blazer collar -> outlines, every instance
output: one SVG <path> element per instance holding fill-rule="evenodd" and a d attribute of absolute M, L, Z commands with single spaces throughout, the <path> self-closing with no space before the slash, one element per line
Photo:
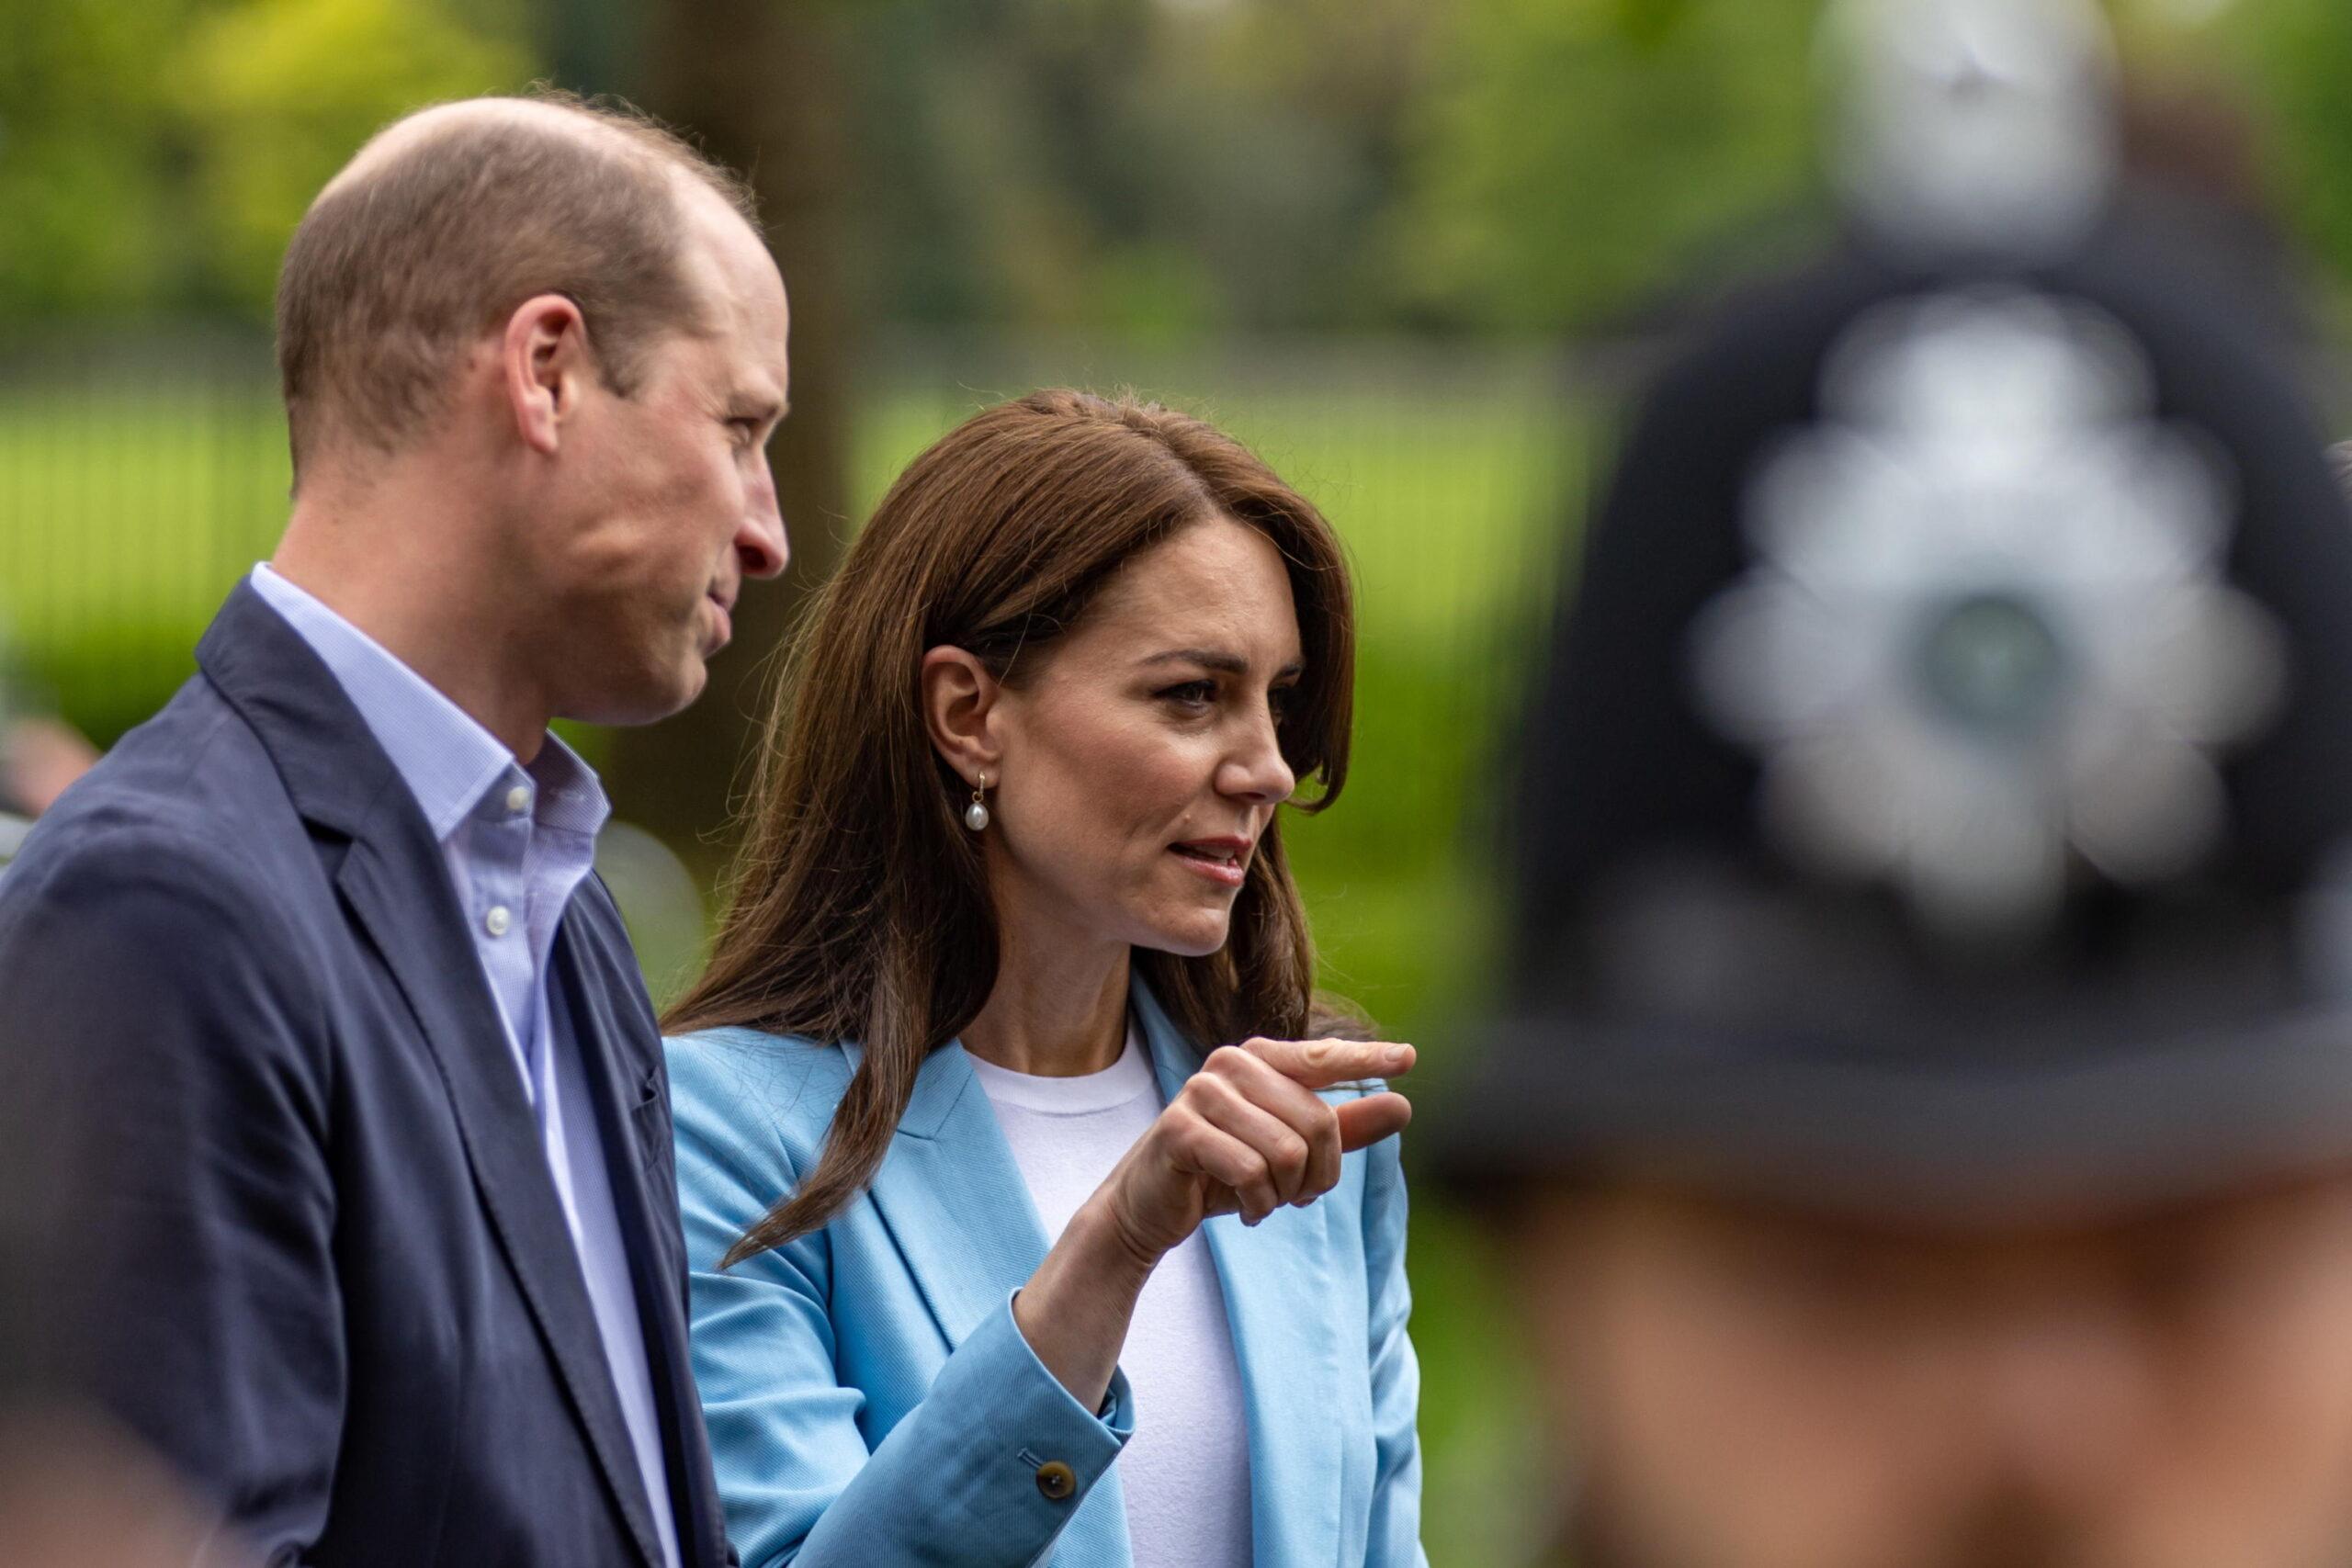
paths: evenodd
<path fill-rule="evenodd" d="M 196 649 L 198 666 L 267 750 L 297 808 L 305 818 L 351 838 L 381 821 L 388 789 L 425 827 L 389 757 L 329 669 L 296 630 L 252 586 L 241 579 Z"/>
<path fill-rule="evenodd" d="M 404 995 L 447 1089 L 479 1194 L 610 1490 L 648 1563 L 660 1563 L 658 1542 L 569 1228 L 547 1169 L 539 1130 L 504 1044 L 504 1027 L 480 967 L 439 845 L 415 800 L 330 671 L 291 626 L 246 582 L 239 583 L 198 647 L 198 665 L 267 749 L 295 805 L 306 819 L 350 839 L 350 849 L 332 869 L 338 888 Z M 574 1029 L 585 1037 L 602 1023 L 593 1009 L 574 1012 Z M 558 943 L 560 970 L 578 962 L 577 940 Z M 622 1147 L 607 1156 L 635 1164 L 636 1150 Z M 576 905 L 563 922 L 568 929 L 580 919 Z"/>
<path fill-rule="evenodd" d="M 1341 1537 L 1342 1436 L 1327 1413 L 1341 1404 L 1346 1346 L 1352 1342 L 1360 1377 L 1363 1331 L 1348 1339 L 1328 1308 L 1348 1293 L 1330 1289 L 1337 1210 L 1320 1203 L 1303 1210 L 1283 1209 L 1254 1228 L 1227 1214 L 1209 1221 L 1203 1228 L 1219 1278 L 1243 1389 L 1251 1459 L 1254 1561 L 1297 1564 L 1324 1558 Z M 992 1109 L 959 1042 L 949 1043 L 925 1061 L 894 1145 L 871 1187 L 872 1196 L 949 1345 L 957 1348 L 1035 1272 L 1048 1247 L 1043 1226 Z M 1171 1100 L 1203 1060 L 1138 976 L 1130 994 L 1164 1100 Z"/>

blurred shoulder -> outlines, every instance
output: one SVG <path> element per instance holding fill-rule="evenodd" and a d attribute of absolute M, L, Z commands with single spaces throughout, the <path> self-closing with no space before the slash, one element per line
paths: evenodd
<path fill-rule="evenodd" d="M 308 840 L 273 763 L 252 732 L 201 679 L 189 682 L 156 716 L 129 732 L 36 823 L 12 869 L 12 881 L 120 877 L 142 886 L 183 881 L 198 888 L 269 887 L 272 854 L 307 849 Z"/>

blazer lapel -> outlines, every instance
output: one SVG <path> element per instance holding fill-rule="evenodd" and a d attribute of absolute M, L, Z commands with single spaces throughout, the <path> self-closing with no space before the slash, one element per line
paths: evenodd
<path fill-rule="evenodd" d="M 1304 1564 L 1324 1559 L 1342 1535 L 1343 1472 L 1340 1433 L 1329 1414 L 1338 1407 L 1344 1366 L 1339 1327 L 1327 1305 L 1342 1294 L 1332 1288 L 1329 1231 L 1334 1211 L 1320 1203 L 1303 1209 L 1281 1209 L 1253 1228 L 1230 1214 L 1210 1219 L 1203 1227 L 1218 1274 L 1242 1384 L 1251 1469 L 1253 1561 L 1264 1564 Z M 1131 991 L 1164 1100 L 1171 1101 L 1201 1063 L 1201 1053 L 1181 1034 L 1139 978 Z"/>
<path fill-rule="evenodd" d="M 429 830 L 405 793 L 387 799 L 384 815 L 395 818 L 356 840 L 337 879 L 344 894 L 391 970 L 414 1013 L 447 1086 L 481 1201 L 585 1432 L 601 1472 L 647 1562 L 658 1564 L 662 1556 L 573 1243 L 546 1163 L 540 1132 L 505 1043 L 505 1034 Z"/>
<path fill-rule="evenodd" d="M 999 1122 L 959 1042 L 933 1051 L 919 1073 L 915 1092 L 869 1192 L 952 1352 L 1035 1273 L 1048 1247 L 1043 1225 Z M 1046 1561 L 1082 1568 L 1119 1568 L 1132 1561 L 1122 1491 L 1116 1466 L 1101 1477 Z"/>
<path fill-rule="evenodd" d="M 932 1053 L 920 1071 L 914 1094 L 871 1190 L 872 1196 L 951 1349 L 958 1347 L 1034 1273 L 1048 1247 L 1043 1226 L 997 1119 L 960 1043 L 952 1043 Z"/>
<path fill-rule="evenodd" d="M 599 939 L 577 897 L 560 928 L 553 971 L 560 981 L 584 1066 L 648 1352 L 649 1368 L 659 1410 L 673 1515 L 678 1527 L 681 1561 L 693 1567 L 725 1561 L 726 1544 L 690 1361 L 684 1294 L 685 1274 L 674 1186 L 667 1178 L 668 1165 L 650 1162 L 639 1139 L 639 1125 L 664 1093 L 657 1035 L 649 1022 L 633 1029 L 613 1006 L 614 987 L 636 984 L 634 959 Z M 636 1051 L 628 1047 L 632 1032 L 640 1036 Z"/>

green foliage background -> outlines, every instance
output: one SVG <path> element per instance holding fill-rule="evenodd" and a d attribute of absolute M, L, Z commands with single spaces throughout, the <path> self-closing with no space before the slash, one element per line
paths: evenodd
<path fill-rule="evenodd" d="M 1105 331 L 1165 344 L 1235 330 L 1519 333 L 1589 331 L 1645 304 L 1694 262 L 1753 263 L 1758 243 L 1787 244 L 1819 210 L 1812 62 L 1817 0 L 777 0 L 825 10 L 842 42 L 862 314 L 879 322 Z M 574 57 L 593 89 L 631 85 L 631 41 L 659 0 L 18 0 L 0 85 L 0 328 L 144 312 L 264 309 L 283 235 L 311 193 L 371 128 L 420 101 L 516 86 Z M 2329 0 L 2111 0 L 2132 76 L 2144 85 L 2192 81 L 2234 101 L 2259 147 L 2263 188 L 2338 283 L 2352 273 L 2352 11 Z"/>
<path fill-rule="evenodd" d="M 1679 284 L 1754 265 L 1805 243 L 1826 222 L 1810 69 L 1817 0 L 772 0 L 826 9 L 845 70 L 854 314 L 901 346 L 856 389 L 855 491 L 861 510 L 919 446 L 979 403 L 1052 379 L 1159 392 L 1229 424 L 1326 506 L 1348 539 L 1363 588 L 1357 771 L 1339 808 L 1290 829 L 1332 985 L 1425 1049 L 1424 1089 L 1462 1061 L 1493 945 L 1493 772 L 1609 414 L 1575 346 L 1649 319 Z M 0 63 L 0 609 L 13 625 L 23 680 L 102 740 L 142 718 L 188 671 L 191 640 L 232 576 L 267 549 L 283 513 L 286 468 L 261 332 L 279 248 L 311 195 L 375 126 L 424 100 L 519 87 L 565 60 L 565 85 L 628 89 L 648 0 L 16 0 Z M 2257 155 L 2256 182 L 2332 302 L 2352 289 L 2352 9 L 2337 0 L 2115 0 L 2133 79 L 2198 87 L 2236 106 Z M 1425 1200 L 1413 1235 L 1431 1556 L 1442 1564 L 1508 1563 L 1526 1540 L 1530 1420 L 1487 1244 L 1463 1219 Z"/>

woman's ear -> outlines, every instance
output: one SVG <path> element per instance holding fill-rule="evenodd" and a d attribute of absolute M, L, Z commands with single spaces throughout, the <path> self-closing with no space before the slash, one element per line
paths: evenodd
<path fill-rule="evenodd" d="M 921 691 L 925 725 L 934 748 L 956 773 L 976 787 L 996 784 L 1001 750 L 996 716 L 1001 684 L 974 655 L 960 648 L 942 645 L 924 654 L 921 669 Z"/>

